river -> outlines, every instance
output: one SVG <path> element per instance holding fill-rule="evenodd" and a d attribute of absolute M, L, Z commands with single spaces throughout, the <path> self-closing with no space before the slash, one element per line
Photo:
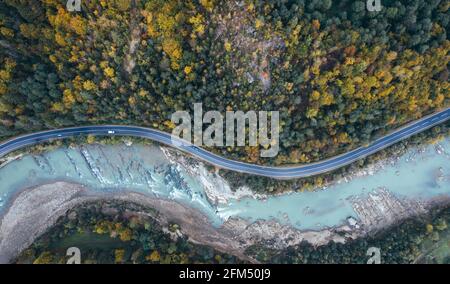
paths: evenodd
<path fill-rule="evenodd" d="M 202 180 L 194 175 L 183 167 L 170 162 L 159 147 L 139 145 L 89 145 L 72 148 L 61 148 L 40 154 L 28 155 L 10 162 L 0 168 L 0 212 L 5 210 L 9 201 L 17 191 L 43 184 L 58 181 L 64 181 L 83 184 L 93 191 L 112 192 L 127 190 L 139 192 L 160 198 L 170 199 L 199 210 L 209 218 L 212 224 L 218 228 L 229 217 L 239 217 L 250 221 L 259 220 L 272 220 L 302 230 L 315 230 L 342 225 L 351 218 L 358 221 L 364 221 L 360 206 L 364 200 L 377 200 L 383 195 L 389 194 L 391 204 L 379 203 L 376 209 L 379 215 L 400 214 L 392 211 L 392 207 L 406 207 L 402 210 L 409 210 L 406 201 L 414 199 L 415 204 L 442 196 L 450 197 L 450 137 L 438 143 L 418 149 L 412 149 L 397 159 L 392 159 L 377 171 L 343 180 L 327 188 L 309 192 L 294 193 L 260 199 L 248 197 L 238 199 L 231 197 L 226 204 L 212 204 L 207 197 Z M 217 190 L 223 187 L 217 185 Z"/>

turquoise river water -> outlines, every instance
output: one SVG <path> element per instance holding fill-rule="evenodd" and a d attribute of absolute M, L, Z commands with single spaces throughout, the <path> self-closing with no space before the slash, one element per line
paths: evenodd
<path fill-rule="evenodd" d="M 348 181 L 343 181 L 325 189 L 312 192 L 294 193 L 268 198 L 264 200 L 248 197 L 240 199 L 232 199 L 226 204 L 213 205 L 209 202 L 200 179 L 186 172 L 185 168 L 169 163 L 158 147 L 137 145 L 129 146 L 122 145 L 108 146 L 91 145 L 74 148 L 61 148 L 38 155 L 27 155 L 8 163 L 0 168 L 0 212 L 6 209 L 8 202 L 16 192 L 25 188 L 58 181 L 65 181 L 79 183 L 85 185 L 93 191 L 111 192 L 130 190 L 161 198 L 171 199 L 199 210 L 208 216 L 214 226 L 220 226 L 228 217 L 239 217 L 249 220 L 275 220 L 302 230 L 316 230 L 341 224 L 349 217 L 358 218 L 351 201 L 355 196 L 362 197 L 379 188 L 385 188 L 397 197 L 405 197 L 420 200 L 426 200 L 442 196 L 450 196 L 450 137 L 435 145 L 430 145 L 422 149 L 412 149 L 394 162 L 389 162 L 381 169 L 370 175 L 354 177 Z"/>

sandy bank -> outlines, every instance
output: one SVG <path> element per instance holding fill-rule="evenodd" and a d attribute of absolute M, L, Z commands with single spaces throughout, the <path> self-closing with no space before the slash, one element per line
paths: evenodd
<path fill-rule="evenodd" d="M 33 243 L 33 241 L 47 230 L 63 215 L 70 209 L 84 202 L 98 200 L 113 199 L 132 202 L 155 209 L 160 212 L 158 220 L 162 225 L 166 225 L 170 222 L 179 224 L 181 228 L 181 233 L 189 236 L 190 240 L 196 243 L 212 246 L 218 250 L 233 254 L 244 259 L 250 260 L 243 253 L 242 247 L 238 241 L 232 238 L 225 232 L 215 228 L 211 225 L 206 217 L 196 210 L 188 208 L 176 202 L 155 198 L 138 193 L 130 192 L 120 192 L 116 194 L 103 194 L 90 191 L 82 185 L 58 182 L 24 190 L 11 200 L 8 208 L 1 217 L 0 226 L 0 263 L 7 263 L 13 259 L 23 250 Z"/>
<path fill-rule="evenodd" d="M 159 199 L 149 195 L 127 191 L 104 194 L 91 190 L 81 185 L 62 182 L 58 182 L 27 189 L 20 192 L 11 200 L 8 208 L 1 217 L 0 226 L 0 263 L 6 263 L 13 259 L 23 250 L 33 243 L 33 241 L 47 230 L 63 215 L 70 209 L 84 202 L 99 200 L 118 200 L 130 202 L 156 209 L 159 213 L 158 220 L 163 226 L 172 223 L 180 224 L 180 233 L 188 236 L 192 242 L 213 247 L 220 251 L 233 254 L 243 259 L 254 261 L 243 254 L 247 247 L 259 242 L 270 243 L 274 247 L 281 248 L 299 243 L 304 239 L 316 245 L 324 244 L 332 240 L 343 242 L 343 237 L 335 233 L 335 229 L 316 232 L 301 232 L 288 226 L 283 226 L 275 222 L 261 221 L 250 223 L 241 219 L 230 219 L 218 229 L 212 226 L 207 217 L 198 211 L 171 200 Z"/>

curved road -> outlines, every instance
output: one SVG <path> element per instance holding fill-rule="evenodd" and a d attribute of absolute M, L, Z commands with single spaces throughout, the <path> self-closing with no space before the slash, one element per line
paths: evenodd
<path fill-rule="evenodd" d="M 218 167 L 234 171 L 280 179 L 298 178 L 311 176 L 330 171 L 349 164 L 357 160 L 374 153 L 406 138 L 444 122 L 450 119 L 450 108 L 441 111 L 425 117 L 404 126 L 383 137 L 376 140 L 366 147 L 361 147 L 338 156 L 325 160 L 319 162 L 296 166 L 282 167 L 275 167 L 263 166 L 245 163 L 224 158 L 177 138 L 171 136 L 170 134 L 153 129 L 133 126 L 120 126 L 116 125 L 94 126 L 77 127 L 45 131 L 17 137 L 0 144 L 0 157 L 20 148 L 36 144 L 54 139 L 60 139 L 80 135 L 99 135 L 130 136 L 150 139 L 173 147 L 190 154 Z"/>

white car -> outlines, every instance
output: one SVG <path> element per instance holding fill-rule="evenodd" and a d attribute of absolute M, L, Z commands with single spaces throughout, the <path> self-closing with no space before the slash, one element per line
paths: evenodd
<path fill-rule="evenodd" d="M 108 131 L 108 134 L 115 134 L 115 131 Z"/>

